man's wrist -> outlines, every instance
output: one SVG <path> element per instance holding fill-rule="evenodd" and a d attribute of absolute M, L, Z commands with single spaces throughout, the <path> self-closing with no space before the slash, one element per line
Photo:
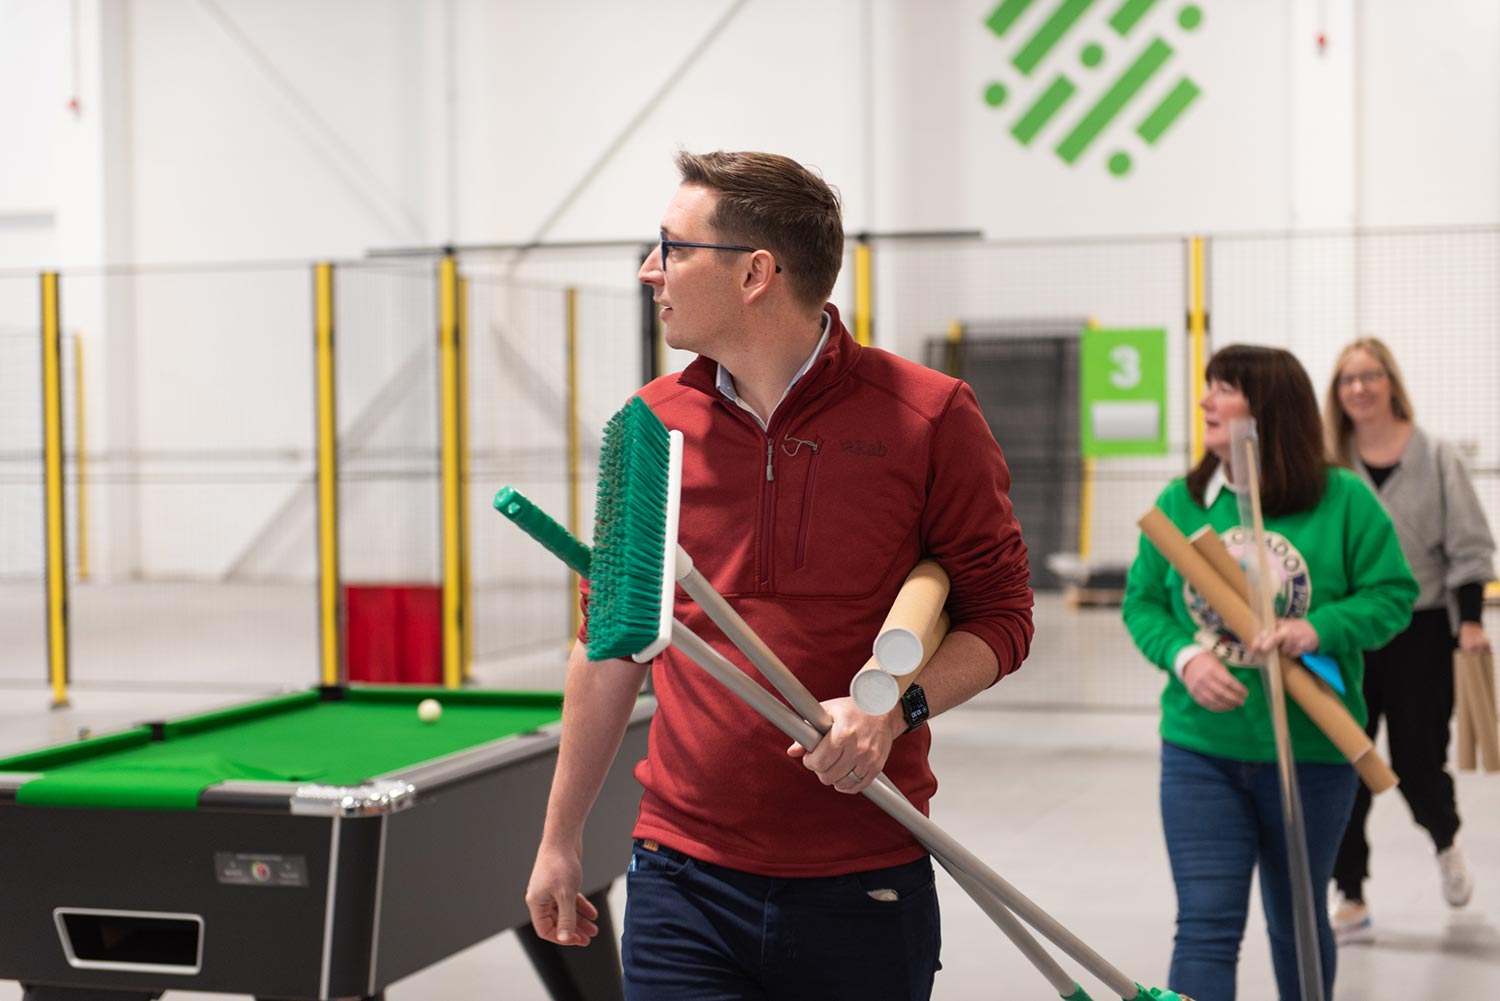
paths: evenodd
<path fill-rule="evenodd" d="M 902 706 L 898 699 L 896 706 L 885 714 L 884 718 L 890 737 L 893 742 L 907 731 Z"/>

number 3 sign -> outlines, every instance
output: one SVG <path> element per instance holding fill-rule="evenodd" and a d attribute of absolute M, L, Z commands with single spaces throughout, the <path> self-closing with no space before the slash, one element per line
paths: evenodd
<path fill-rule="evenodd" d="M 1166 331 L 1159 329 L 1114 330 L 1086 329 L 1082 336 L 1080 441 L 1084 457 L 1165 454 L 1167 450 L 1165 417 L 1166 403 Z"/>

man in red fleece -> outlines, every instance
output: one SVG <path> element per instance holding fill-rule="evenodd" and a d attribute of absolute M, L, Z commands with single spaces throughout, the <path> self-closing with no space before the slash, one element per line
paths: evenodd
<path fill-rule="evenodd" d="M 640 280 L 654 290 L 668 345 L 699 354 L 684 371 L 652 381 L 638 395 L 685 440 L 680 541 L 700 570 L 827 708 L 834 726 L 814 750 L 805 753 L 671 646 L 654 661 L 655 713 L 647 757 L 634 770 L 645 790 L 636 827 L 623 936 L 626 996 L 641 1001 L 847 997 L 908 1001 L 929 998 L 938 964 L 939 924 L 930 858 L 909 832 L 858 794 L 883 770 L 924 813 L 935 790 L 925 719 L 962 703 L 1021 665 L 1032 636 L 1028 557 L 1008 496 L 1010 472 L 970 388 L 959 381 L 854 341 L 828 301 L 843 259 L 843 228 L 838 197 L 820 178 L 788 158 L 764 153 L 683 154 L 676 159 L 683 181 L 661 219 L 661 242 L 640 267 Z M 588 663 L 581 641 L 570 656 L 559 761 L 527 899 L 538 935 L 563 945 L 586 945 L 598 933 L 593 906 L 580 896 L 582 829 L 644 679 L 645 668 L 628 661 Z M 903 703 L 882 717 L 861 713 L 847 693 L 905 576 L 923 555 L 937 559 L 951 578 L 950 632 Z M 678 600 L 677 618 L 753 675 L 754 670 L 693 602 Z"/>

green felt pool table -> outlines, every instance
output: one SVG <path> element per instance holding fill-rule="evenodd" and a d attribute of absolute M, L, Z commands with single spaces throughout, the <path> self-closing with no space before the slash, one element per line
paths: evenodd
<path fill-rule="evenodd" d="M 339 686 L 287 695 L 0 759 L 0 963 L 0 978 L 21 981 L 29 1001 L 153 998 L 170 989 L 246 994 L 266 998 L 378 998 L 386 985 L 499 932 L 515 928 L 550 992 L 557 998 L 618 998 L 620 966 L 610 933 L 585 949 L 553 947 L 531 935 L 523 897 L 557 754 L 561 713 L 560 694 Z M 586 830 L 584 887 L 608 917 L 606 891 L 627 864 L 640 791 L 630 771 L 643 754 L 654 700 L 641 698 Z M 440 720 L 422 723 L 415 707 L 429 696 L 444 706 Z"/>

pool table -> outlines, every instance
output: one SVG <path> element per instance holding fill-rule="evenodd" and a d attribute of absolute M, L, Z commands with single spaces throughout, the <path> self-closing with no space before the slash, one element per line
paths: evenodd
<path fill-rule="evenodd" d="M 523 898 L 557 755 L 561 713 L 560 694 L 337 686 L 299 692 L 0 759 L 0 977 L 21 982 L 27 1001 L 149 1000 L 173 988 L 287 999 L 378 998 L 387 985 L 504 930 L 515 928 L 554 998 L 619 998 L 619 960 L 611 931 L 585 949 L 554 947 L 531 934 Z M 655 701 L 642 696 L 586 829 L 584 886 L 608 921 L 606 891 L 627 866 L 640 789 L 630 772 L 643 753 Z M 431 696 L 444 706 L 437 722 L 420 722 L 416 705 Z"/>

